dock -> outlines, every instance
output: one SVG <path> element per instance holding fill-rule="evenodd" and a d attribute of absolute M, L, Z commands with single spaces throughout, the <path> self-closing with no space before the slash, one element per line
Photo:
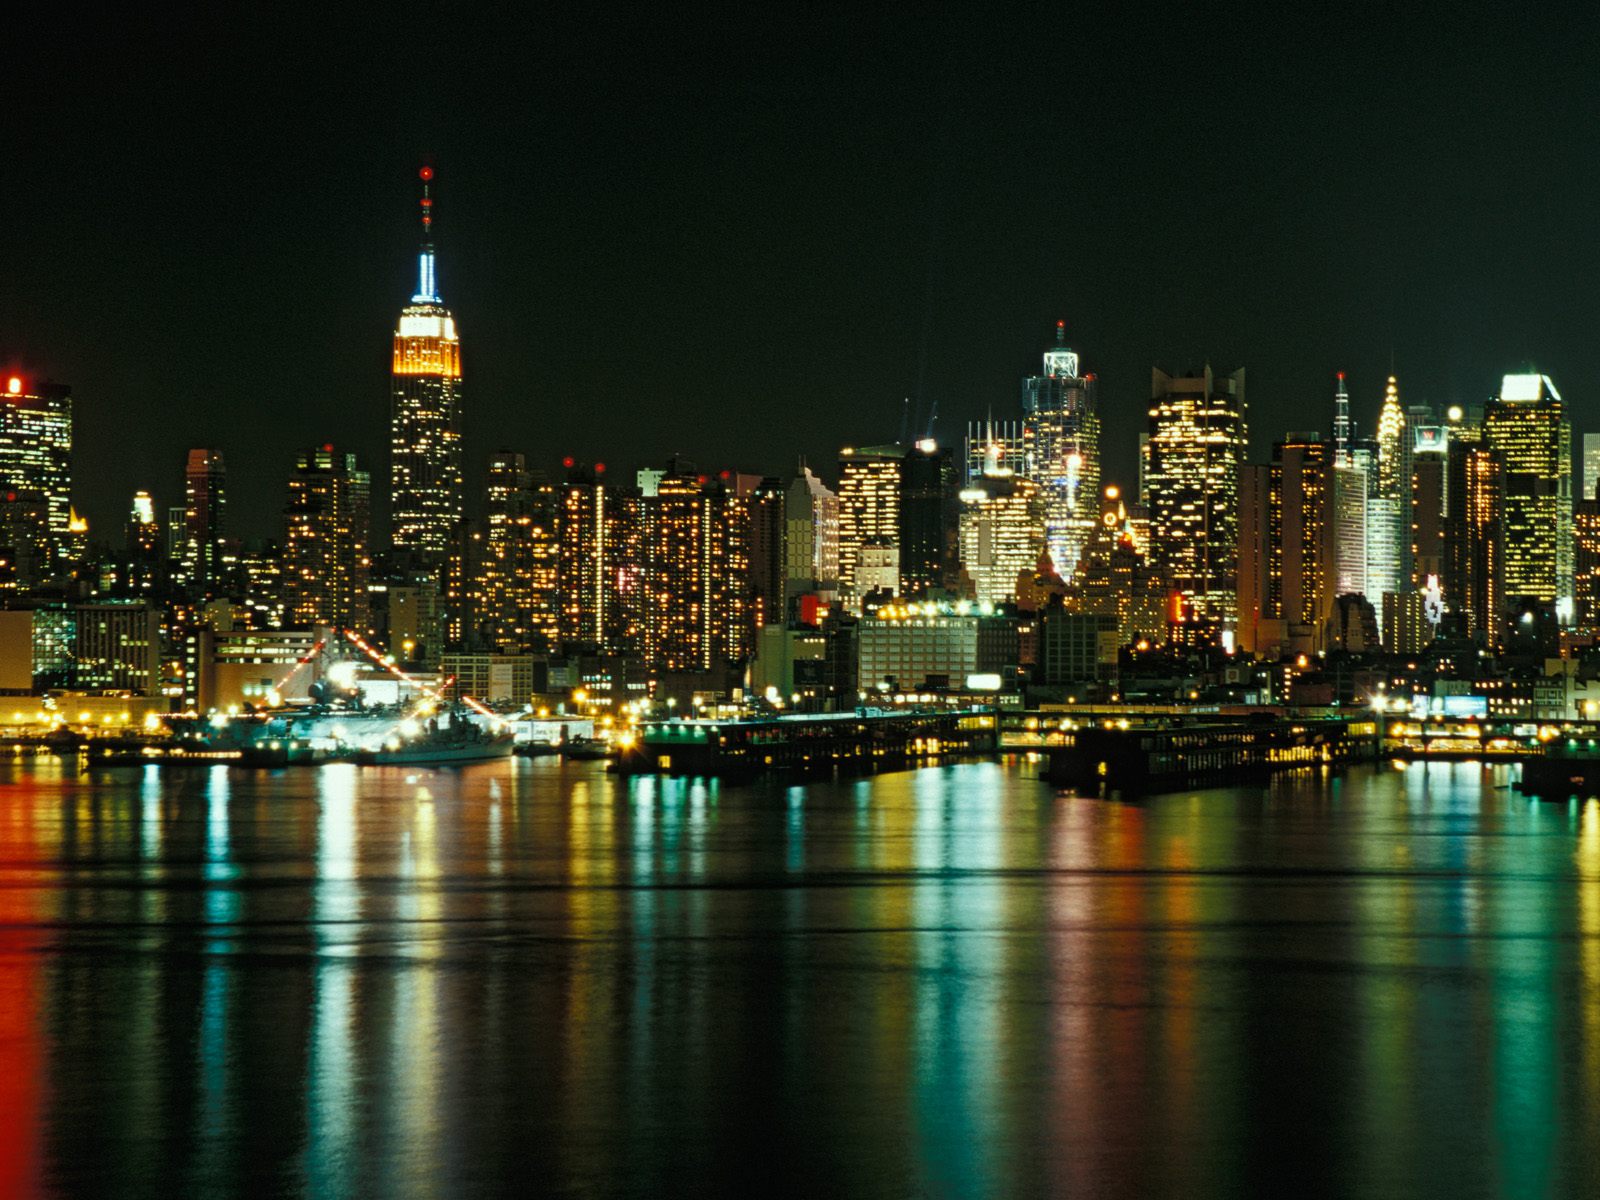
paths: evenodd
<path fill-rule="evenodd" d="M 859 774 L 902 768 L 916 762 L 995 753 L 998 747 L 997 717 L 987 708 L 909 712 L 865 710 L 847 713 L 797 714 L 750 720 L 693 719 L 644 722 L 637 730 L 633 744 L 623 749 L 615 765 L 618 773 L 688 775 L 738 779 L 779 772 L 802 775 Z"/>

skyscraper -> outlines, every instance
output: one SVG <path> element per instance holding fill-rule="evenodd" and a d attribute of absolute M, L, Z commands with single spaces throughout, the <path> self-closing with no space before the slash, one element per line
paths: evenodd
<path fill-rule="evenodd" d="M 1039 486 L 1045 507 L 1048 543 L 1055 566 L 1063 578 L 1070 578 L 1084 547 L 1098 525 L 1101 468 L 1100 449 L 1100 418 L 1095 405 L 1094 375 L 1080 374 L 1079 356 L 1065 345 L 1064 321 L 1057 323 L 1055 344 L 1044 353 L 1042 374 L 1022 380 L 1022 403 L 1028 459 L 1028 472 Z"/>
<path fill-rule="evenodd" d="M 1153 368 L 1148 439 L 1143 447 L 1142 481 L 1151 520 L 1151 557 L 1193 609 L 1197 618 L 1232 622 L 1236 603 L 1239 474 L 1247 447 L 1245 370 L 1217 378 L 1208 365 L 1199 375 L 1176 377 Z"/>
<path fill-rule="evenodd" d="M 69 387 L 46 382 L 32 382 L 14 374 L 6 379 L 4 393 L 0 398 L 0 492 L 15 493 L 27 500 L 37 499 L 44 521 L 37 533 L 57 557 L 66 558 L 71 536 L 71 465 L 73 428 L 71 392 Z"/>
<path fill-rule="evenodd" d="M 459 341 L 453 315 L 443 305 L 436 289 L 430 186 L 433 170 L 425 165 L 419 174 L 422 181 L 421 214 L 423 231 L 417 292 L 401 313 L 394 338 L 392 374 L 391 443 L 391 506 L 393 547 L 436 561 L 444 559 L 463 516 L 463 491 L 460 398 L 461 365 Z"/>
<path fill-rule="evenodd" d="M 1484 443 L 1502 456 L 1504 475 L 1504 601 L 1532 600 L 1554 607 L 1560 623 L 1569 624 L 1572 616 L 1573 578 L 1571 432 L 1562 399 L 1547 376 L 1536 374 L 1505 375 L 1499 396 L 1485 408 Z"/>
<path fill-rule="evenodd" d="M 299 454 L 288 485 L 283 562 L 283 586 L 289 619 L 294 624 L 327 625 L 366 632 L 369 628 L 370 536 L 370 474 L 358 468 L 355 454 L 337 453 L 331 444 Z"/>
<path fill-rule="evenodd" d="M 970 422 L 966 437 L 963 482 L 970 483 L 982 477 L 985 473 L 999 469 L 1009 470 L 1014 474 L 1028 474 L 1029 442 L 1024 423 L 1019 421 L 996 421 L 991 418 L 980 422 Z"/>
<path fill-rule="evenodd" d="M 1582 464 L 1581 499 L 1596 499 L 1596 490 L 1600 483 L 1600 433 L 1584 433 L 1582 437 Z"/>
<path fill-rule="evenodd" d="M 1011 474 L 1001 469 L 972 482 L 960 494 L 961 507 L 960 532 L 962 562 L 975 587 L 977 600 L 993 604 L 1015 599 L 1019 576 L 1037 562 L 1046 543 L 1048 526 L 1047 503 L 1039 486 L 1030 478 Z"/>
<path fill-rule="evenodd" d="M 595 649 L 606 648 L 610 632 L 614 628 L 616 605 L 614 547 L 609 536 L 613 519 L 609 492 L 603 480 L 603 467 L 578 468 L 570 457 L 564 461 L 569 475 L 562 487 L 559 530 L 558 587 L 560 602 L 560 638 L 565 642 L 586 645 Z"/>
<path fill-rule="evenodd" d="M 898 547 L 901 532 L 900 517 L 902 471 L 906 448 L 899 445 L 881 445 L 861 448 L 847 447 L 840 451 L 839 522 L 839 583 L 846 605 L 859 609 L 861 597 L 857 587 L 857 573 L 863 545 Z"/>
<path fill-rule="evenodd" d="M 1411 574 L 1410 557 L 1412 437 L 1407 415 L 1400 403 L 1396 377 L 1389 376 L 1377 424 L 1375 470 L 1368 472 L 1367 569 L 1363 591 L 1376 608 L 1380 608 L 1386 595 L 1398 594 L 1407 587 Z"/>
<path fill-rule="evenodd" d="M 489 458 L 485 494 L 485 522 L 473 607 L 478 627 L 488 645 L 503 653 L 519 653 L 531 648 L 546 649 L 545 630 L 535 631 L 536 557 L 538 542 L 536 535 L 534 477 L 521 454 L 503 449 Z"/>
<path fill-rule="evenodd" d="M 197 447 L 188 452 L 185 480 L 185 529 L 184 568 L 189 584 L 200 593 L 208 594 L 216 590 L 223 575 L 226 528 L 225 467 L 222 452 Z"/>
<path fill-rule="evenodd" d="M 1413 589 L 1426 589 L 1430 579 L 1443 580 L 1444 568 L 1446 455 L 1449 443 L 1444 426 L 1420 425 L 1414 426 L 1411 491 L 1411 560 L 1413 565 L 1411 583 Z"/>
<path fill-rule="evenodd" d="M 799 596 L 808 593 L 834 594 L 838 587 L 839 555 L 839 498 L 808 468 L 803 466 L 786 491 L 785 578 L 785 609 Z"/>
<path fill-rule="evenodd" d="M 1504 580 L 1504 464 L 1500 452 L 1481 444 L 1463 440 L 1450 442 L 1447 459 L 1446 508 L 1444 547 L 1445 569 L 1443 595 L 1448 611 L 1460 614 L 1465 633 L 1488 647 L 1498 645 L 1505 601 Z"/>
<path fill-rule="evenodd" d="M 708 480 L 675 459 L 665 472 L 653 473 L 652 484 L 640 502 L 640 541 L 643 576 L 640 619 L 645 662 L 656 670 L 702 672 L 746 658 L 752 646 L 752 594 L 749 566 L 750 530 L 748 498 L 738 496 L 720 480 Z"/>
<path fill-rule="evenodd" d="M 953 588 L 960 568 L 959 536 L 958 475 L 952 448 L 939 446 L 932 438 L 923 439 L 906 448 L 902 464 L 898 544 L 900 589 L 903 597 L 924 598 L 930 591 Z"/>

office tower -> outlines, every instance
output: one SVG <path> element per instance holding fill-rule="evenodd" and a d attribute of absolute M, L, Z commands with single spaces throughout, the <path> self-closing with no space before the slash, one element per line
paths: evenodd
<path fill-rule="evenodd" d="M 531 522 L 528 551 L 530 577 L 528 583 L 530 645 L 535 649 L 554 650 L 560 643 L 559 562 L 559 505 L 556 490 L 543 470 L 530 470 L 529 475 L 530 514 Z"/>
<path fill-rule="evenodd" d="M 839 520 L 839 583 L 846 605 L 859 611 L 861 595 L 856 577 L 862 546 L 870 541 L 877 545 L 894 544 L 897 550 L 901 527 L 900 519 L 901 485 L 905 448 L 897 444 L 858 448 L 848 447 L 840 451 Z"/>
<path fill-rule="evenodd" d="M 153 499 L 147 491 L 137 491 L 133 497 L 126 532 L 125 545 L 127 556 L 133 560 L 152 562 L 159 560 L 162 550 L 161 530 L 156 518 Z"/>
<path fill-rule="evenodd" d="M 1412 472 L 1411 537 L 1413 570 L 1410 584 L 1415 589 L 1427 588 L 1429 579 L 1441 579 L 1444 572 L 1446 454 L 1448 443 L 1440 439 L 1414 449 Z"/>
<path fill-rule="evenodd" d="M 36 492 L 0 491 L 0 587 L 12 592 L 30 590 L 49 582 L 55 574 L 57 556 L 55 544 L 49 535 L 48 508 L 43 495 Z"/>
<path fill-rule="evenodd" d="M 726 483 L 731 483 L 734 493 L 746 506 L 749 531 L 748 547 L 749 627 L 753 632 L 769 624 L 782 624 L 786 621 L 787 525 L 786 490 L 777 478 L 735 473 Z"/>
<path fill-rule="evenodd" d="M 1158 643 L 1166 639 L 1171 584 L 1169 580 L 1141 552 L 1134 509 L 1123 500 L 1120 488 L 1113 486 L 1102 489 L 1099 521 L 1096 532 L 1087 545 L 1077 573 L 1064 590 L 1063 607 L 1068 612 L 1116 618 L 1119 644 Z"/>
<path fill-rule="evenodd" d="M 636 582 L 637 563 L 625 558 L 626 516 L 603 480 L 604 465 L 578 466 L 570 458 L 564 461 L 568 474 L 560 494 L 558 588 L 560 611 L 560 634 L 562 641 L 601 651 L 614 651 L 624 626 L 619 589 L 622 569 L 634 573 L 629 579 L 630 586 Z"/>
<path fill-rule="evenodd" d="M 221 584 L 225 566 L 226 508 L 225 467 L 221 451 L 198 448 L 188 451 L 185 480 L 185 541 L 183 558 L 186 577 L 191 587 L 203 594 L 215 593 Z"/>
<path fill-rule="evenodd" d="M 1447 454 L 1447 466 L 1443 596 L 1447 610 L 1463 616 L 1464 631 L 1485 646 L 1497 646 L 1504 603 L 1503 520 L 1505 473 L 1500 451 L 1463 440 L 1450 442 Z"/>
<path fill-rule="evenodd" d="M 182 505 L 168 506 L 166 531 L 167 537 L 167 557 L 174 562 L 180 562 L 185 558 L 187 543 L 187 505 Z"/>
<path fill-rule="evenodd" d="M 960 568 L 959 519 L 959 478 L 952 447 L 941 447 L 931 438 L 918 441 L 906 449 L 901 464 L 901 489 L 898 543 L 899 555 L 898 569 L 900 594 L 911 599 L 923 599 L 931 592 L 954 589 Z"/>
<path fill-rule="evenodd" d="M 785 495 L 786 529 L 785 544 L 785 616 L 796 597 L 811 593 L 832 594 L 837 590 L 839 566 L 839 499 L 809 468 L 802 466 L 799 473 L 790 484 Z"/>
<path fill-rule="evenodd" d="M 1582 464 L 1581 499 L 1592 499 L 1596 497 L 1596 490 L 1600 483 L 1600 433 L 1584 433 L 1582 437 Z"/>
<path fill-rule="evenodd" d="M 355 454 L 335 452 L 332 444 L 298 454 L 288 486 L 283 555 L 284 593 L 289 622 L 302 625 L 322 625 L 366 631 L 370 624 L 368 605 L 371 492 L 370 474 L 358 467 Z"/>
<path fill-rule="evenodd" d="M 960 543 L 962 564 L 973 582 L 979 603 L 997 604 L 1015 599 L 1019 577 L 1030 570 L 1047 544 L 1049 528 L 1049 501 L 1043 488 L 1030 478 L 1004 473 L 988 474 L 961 491 Z"/>
<path fill-rule="evenodd" d="M 1242 369 L 1218 378 L 1208 365 L 1199 375 L 1177 377 L 1153 368 L 1148 440 L 1144 446 L 1142 480 L 1151 523 L 1151 556 L 1199 618 L 1232 622 L 1236 602 L 1238 539 L 1238 480 L 1247 445 L 1245 374 Z"/>
<path fill-rule="evenodd" d="M 534 627 L 535 525 L 533 479 L 524 455 L 503 449 L 490 456 L 486 473 L 484 521 L 474 593 L 474 624 L 485 643 L 499 653 L 517 654 L 535 647 L 546 649 L 542 635 L 536 637 Z"/>
<path fill-rule="evenodd" d="M 1009 470 L 1014 474 L 1027 475 L 1029 471 L 1029 441 L 1025 424 L 1020 421 L 996 421 L 990 418 L 980 422 L 970 422 L 966 437 L 963 482 L 969 483 L 997 470 Z"/>
<path fill-rule="evenodd" d="M 642 573 L 642 599 L 639 616 L 645 662 L 655 670 L 702 673 L 747 658 L 753 643 L 751 586 L 749 576 L 750 518 L 748 502 L 720 480 L 709 480 L 675 459 L 640 499 L 639 537 Z"/>
<path fill-rule="evenodd" d="M 460 402 L 461 366 L 459 339 L 452 313 L 443 305 L 436 288 L 430 185 L 433 169 L 424 166 L 420 173 L 422 184 L 421 210 L 423 239 L 419 256 L 419 284 L 411 302 L 401 312 L 393 344 L 391 428 L 391 538 L 394 549 L 442 563 L 463 517 L 463 492 Z"/>
<path fill-rule="evenodd" d="M 1368 530 L 1369 508 L 1368 486 L 1364 472 L 1357 468 L 1334 465 L 1331 474 L 1330 511 L 1330 527 L 1333 538 L 1332 581 L 1333 596 L 1365 595 L 1374 577 L 1368 551 L 1370 542 Z M 1385 536 L 1397 540 L 1400 535 L 1391 504 L 1387 510 Z"/>
<path fill-rule="evenodd" d="M 1274 446 L 1271 473 L 1268 603 L 1269 615 L 1301 628 L 1301 636 L 1312 636 L 1327 621 L 1334 595 L 1334 533 L 1331 508 L 1333 483 L 1332 446 L 1313 433 L 1293 434 Z"/>
<path fill-rule="evenodd" d="M 6 379 L 4 395 L 0 397 L 0 492 L 37 497 L 42 504 L 44 523 L 38 532 L 59 558 L 68 559 L 73 514 L 71 506 L 72 404 L 70 387 L 46 382 L 32 382 L 14 374 Z"/>
<path fill-rule="evenodd" d="M 1265 628 L 1265 623 L 1277 620 L 1272 574 L 1273 467 L 1262 464 L 1245 464 L 1240 471 L 1240 511 L 1238 541 L 1236 632 L 1238 648 L 1250 653 L 1265 653 L 1269 645 L 1281 641 L 1281 632 L 1275 633 Z"/>
<path fill-rule="evenodd" d="M 1504 596 L 1507 601 L 1527 599 L 1554 606 L 1560 624 L 1571 624 L 1573 587 L 1571 432 L 1562 399 L 1547 376 L 1535 374 L 1505 375 L 1499 396 L 1487 405 L 1483 425 L 1485 445 L 1501 454 L 1504 476 Z"/>
<path fill-rule="evenodd" d="M 1578 631 L 1593 636 L 1600 635 L 1600 499 L 1589 496 L 1574 503 L 1574 565 L 1575 621 Z"/>
<path fill-rule="evenodd" d="M 1094 531 L 1098 515 L 1101 470 L 1100 449 L 1100 419 L 1095 402 L 1094 376 L 1080 373 L 1079 356 L 1065 345 L 1064 321 L 1057 324 L 1055 344 L 1043 354 L 1043 373 L 1022 381 L 1022 402 L 1029 474 L 1038 485 L 1045 504 L 1048 542 L 1054 564 L 1065 579 L 1070 577 L 1085 544 Z"/>

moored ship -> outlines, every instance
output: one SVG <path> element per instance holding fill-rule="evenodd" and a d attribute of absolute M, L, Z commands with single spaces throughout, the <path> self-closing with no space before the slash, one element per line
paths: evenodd
<path fill-rule="evenodd" d="M 487 729 L 453 709 L 442 717 L 432 718 L 413 736 L 407 737 L 398 733 L 385 740 L 382 745 L 359 752 L 356 756 L 357 761 L 369 765 L 455 765 L 509 757 L 513 750 L 513 734 L 507 729 Z"/>

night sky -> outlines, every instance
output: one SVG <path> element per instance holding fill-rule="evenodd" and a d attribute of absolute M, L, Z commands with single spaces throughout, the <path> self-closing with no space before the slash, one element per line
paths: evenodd
<path fill-rule="evenodd" d="M 1600 358 L 1595 352 L 1600 246 L 1600 49 L 1595 16 L 1509 9 L 1399 25 L 1388 8 L 1276 8 L 1260 20 L 1102 12 L 1063 5 L 1012 18 L 911 5 L 871 19 L 766 6 L 742 19 L 699 25 L 676 6 L 642 17 L 549 18 L 518 27 L 463 23 L 450 7 L 402 5 L 336 22 L 199 12 L 178 25 L 39 13 L 10 21 L 4 90 L 0 362 L 72 385 L 77 399 L 77 497 L 99 536 L 117 539 L 134 489 L 179 502 L 184 449 L 214 444 L 227 455 L 236 531 L 275 537 L 294 450 L 327 441 L 358 451 L 385 492 L 389 352 L 395 318 L 415 287 L 416 168 L 425 155 L 436 164 L 440 290 L 462 327 L 469 486 L 494 448 L 518 448 L 551 469 L 568 453 L 625 471 L 679 451 L 705 467 L 790 471 L 802 454 L 832 477 L 837 447 L 897 437 L 905 397 L 951 441 L 971 417 L 1016 415 L 1019 377 L 1032 371 L 1058 317 L 1100 384 L 1108 475 L 1131 480 L 1152 366 L 1246 366 L 1255 456 L 1286 429 L 1328 424 L 1333 371 L 1349 371 L 1358 425 L 1371 430 L 1392 355 L 1406 403 L 1483 400 L 1505 371 L 1536 363 L 1565 394 L 1577 429 L 1600 428 Z"/>

